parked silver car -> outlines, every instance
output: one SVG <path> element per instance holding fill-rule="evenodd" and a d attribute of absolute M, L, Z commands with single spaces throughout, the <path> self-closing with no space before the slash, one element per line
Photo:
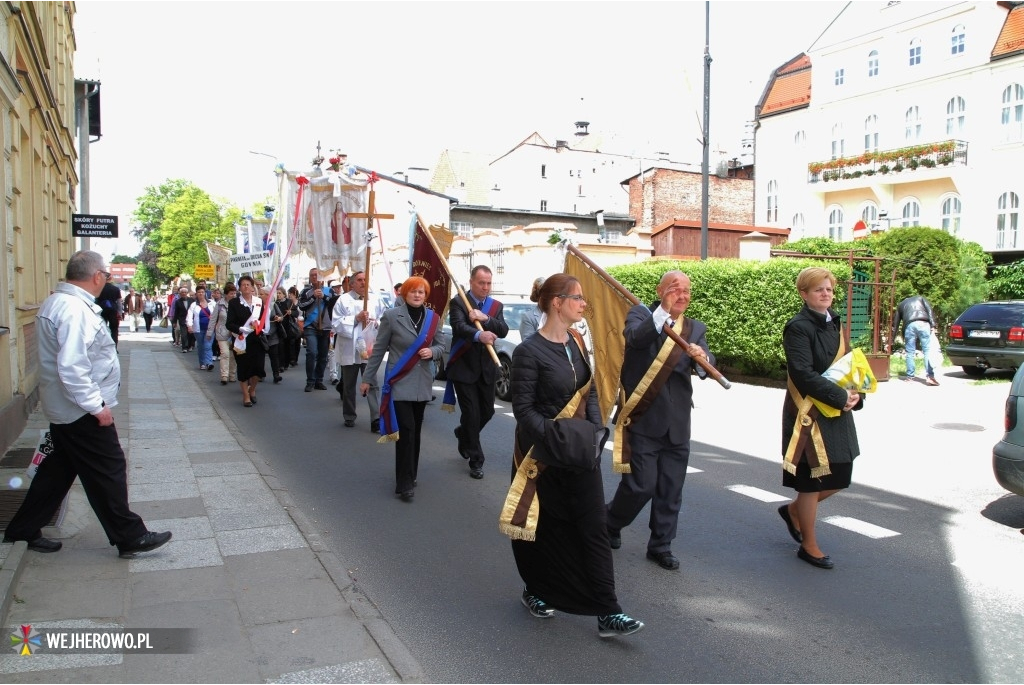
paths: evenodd
<path fill-rule="evenodd" d="M 500 338 L 495 342 L 494 347 L 500 365 L 495 383 L 495 393 L 498 398 L 508 402 L 511 398 L 510 380 L 512 355 L 515 348 L 521 341 L 519 330 L 520 321 L 524 314 L 537 306 L 526 298 L 495 295 L 503 303 L 503 316 L 509 327 L 509 334 L 504 338 Z M 445 344 L 446 351 L 439 369 L 439 375 L 443 372 L 448 360 L 452 337 L 450 325 L 446 322 L 441 333 L 441 338 Z"/>
<path fill-rule="evenodd" d="M 1002 438 L 993 448 L 993 469 L 996 480 L 1006 490 L 1019 495 L 1024 495 L 1024 400 L 1024 365 L 1020 365 L 1014 375 L 1005 405 L 1004 416 L 1004 426 L 1005 432 Z"/>

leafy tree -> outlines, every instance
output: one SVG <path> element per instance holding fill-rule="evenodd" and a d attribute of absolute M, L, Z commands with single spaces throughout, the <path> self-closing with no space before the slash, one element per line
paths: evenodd
<path fill-rule="evenodd" d="M 154 280 L 150 268 L 144 263 L 138 263 L 136 270 L 131 282 L 132 287 L 139 292 L 150 292 L 155 290 L 157 284 Z"/>
<path fill-rule="evenodd" d="M 1024 260 L 994 267 L 990 284 L 992 297 L 996 299 L 1024 299 Z"/>
<path fill-rule="evenodd" d="M 226 244 L 234 238 L 234 223 L 242 217 L 238 208 L 218 206 L 206 192 L 195 186 L 189 186 L 175 199 L 165 205 L 163 209 L 163 219 L 159 227 L 151 236 L 158 253 L 157 266 L 163 273 L 170 274 L 190 273 L 196 264 L 209 262 L 205 242 L 218 242 Z"/>
<path fill-rule="evenodd" d="M 122 264 L 131 264 L 137 262 L 136 258 L 129 257 L 125 255 L 114 255 L 110 261 L 111 263 Z"/>
<path fill-rule="evenodd" d="M 138 205 L 132 217 L 136 225 L 130 232 L 143 245 L 138 259 L 147 265 L 154 280 L 165 283 L 170 280 L 168 274 L 160 269 L 158 263 L 160 254 L 157 233 L 163 221 L 167 205 L 179 198 L 189 188 L 193 188 L 195 184 L 184 179 L 168 179 L 158 186 L 147 186 L 143 196 L 137 198 Z"/>

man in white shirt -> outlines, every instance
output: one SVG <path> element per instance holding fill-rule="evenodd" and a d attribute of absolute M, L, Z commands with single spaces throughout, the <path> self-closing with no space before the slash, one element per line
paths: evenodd
<path fill-rule="evenodd" d="M 57 552 L 63 543 L 42 537 L 41 530 L 52 518 L 78 476 L 111 545 L 117 545 L 122 559 L 160 547 L 171 538 L 171 532 L 149 532 L 141 518 L 129 509 L 125 460 L 110 408 L 116 405 L 121 373 L 115 344 L 95 302 L 110 274 L 100 253 L 82 250 L 69 257 L 65 279 L 43 303 L 37 316 L 37 336 L 41 406 L 50 423 L 53 452 L 42 461 L 21 506 L 5 530 L 4 542 L 27 541 L 29 549 L 41 552 Z"/>
<path fill-rule="evenodd" d="M 350 290 L 339 297 L 332 313 L 331 321 L 335 336 L 335 359 L 341 367 L 341 379 L 337 386 L 343 402 L 343 418 L 345 427 L 354 427 L 356 418 L 356 390 L 359 379 L 365 367 L 383 308 L 379 297 L 367 294 L 366 276 L 362 271 L 354 273 L 350 280 Z M 379 392 L 374 388 L 378 385 L 370 381 L 371 389 L 366 395 L 371 417 L 370 430 L 379 433 Z M 364 308 L 364 297 L 369 300 Z"/>

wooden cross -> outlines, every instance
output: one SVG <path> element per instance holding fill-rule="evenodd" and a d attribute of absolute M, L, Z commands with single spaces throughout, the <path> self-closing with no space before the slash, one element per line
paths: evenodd
<path fill-rule="evenodd" d="M 374 220 L 377 219 L 394 219 L 394 214 L 377 214 L 375 208 L 375 191 L 371 185 L 369 193 L 368 211 L 364 213 L 349 213 L 348 218 L 365 218 L 368 220 L 367 229 L 367 233 L 372 229 Z M 371 243 L 368 237 L 367 241 L 364 272 L 367 285 L 367 292 L 363 299 L 364 305 L 364 312 L 368 310 L 370 275 Z"/>

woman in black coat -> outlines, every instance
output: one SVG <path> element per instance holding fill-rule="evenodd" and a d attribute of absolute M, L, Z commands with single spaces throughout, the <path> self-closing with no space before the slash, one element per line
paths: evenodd
<path fill-rule="evenodd" d="M 586 304 L 578 280 L 566 274 L 554 274 L 543 283 L 537 303 L 546 315 L 545 324 L 518 346 L 513 354 L 511 378 L 516 430 L 516 457 L 529 455 L 544 467 L 535 481 L 539 512 L 534 540 L 513 539 L 512 546 L 518 570 L 526 586 L 521 601 L 538 619 L 551 617 L 556 609 L 575 614 L 597 616 L 599 636 L 627 635 L 642 629 L 644 624 L 622 613 L 616 596 L 613 565 L 606 522 L 606 510 L 599 454 L 603 441 L 596 437 L 599 432 L 606 436 L 586 352 L 570 332 L 570 326 L 581 320 Z M 555 419 L 560 413 L 567 412 L 575 395 L 589 386 L 581 406 L 572 417 Z M 562 438 L 568 440 L 556 448 L 555 443 Z M 579 431 L 579 440 L 569 430 Z"/>
<path fill-rule="evenodd" d="M 239 354 L 231 347 L 236 360 L 237 378 L 241 386 L 243 398 L 243 406 L 250 407 L 256 404 L 256 390 L 259 379 L 266 377 L 265 364 L 266 352 L 253 327 L 261 319 L 263 302 L 256 293 L 254 280 L 249 276 L 241 276 L 239 280 L 239 295 L 229 301 L 226 328 L 236 337 L 245 333 L 246 342 L 244 354 Z"/>
<path fill-rule="evenodd" d="M 835 276 L 825 268 L 809 267 L 799 274 L 796 285 L 806 306 L 785 325 L 783 336 L 789 386 L 783 408 L 782 427 L 782 450 L 784 457 L 783 485 L 797 491 L 796 499 L 778 509 L 792 536 L 801 545 L 797 553 L 799 558 L 819 568 L 830 569 L 835 564 L 818 546 L 815 529 L 818 504 L 851 484 L 853 460 L 860 452 L 852 411 L 862 408 L 863 400 L 857 391 L 839 386 L 820 375 L 848 351 L 838 314 L 831 310 L 836 282 Z M 807 398 L 812 398 L 841 412 L 834 418 L 825 417 Z"/>

